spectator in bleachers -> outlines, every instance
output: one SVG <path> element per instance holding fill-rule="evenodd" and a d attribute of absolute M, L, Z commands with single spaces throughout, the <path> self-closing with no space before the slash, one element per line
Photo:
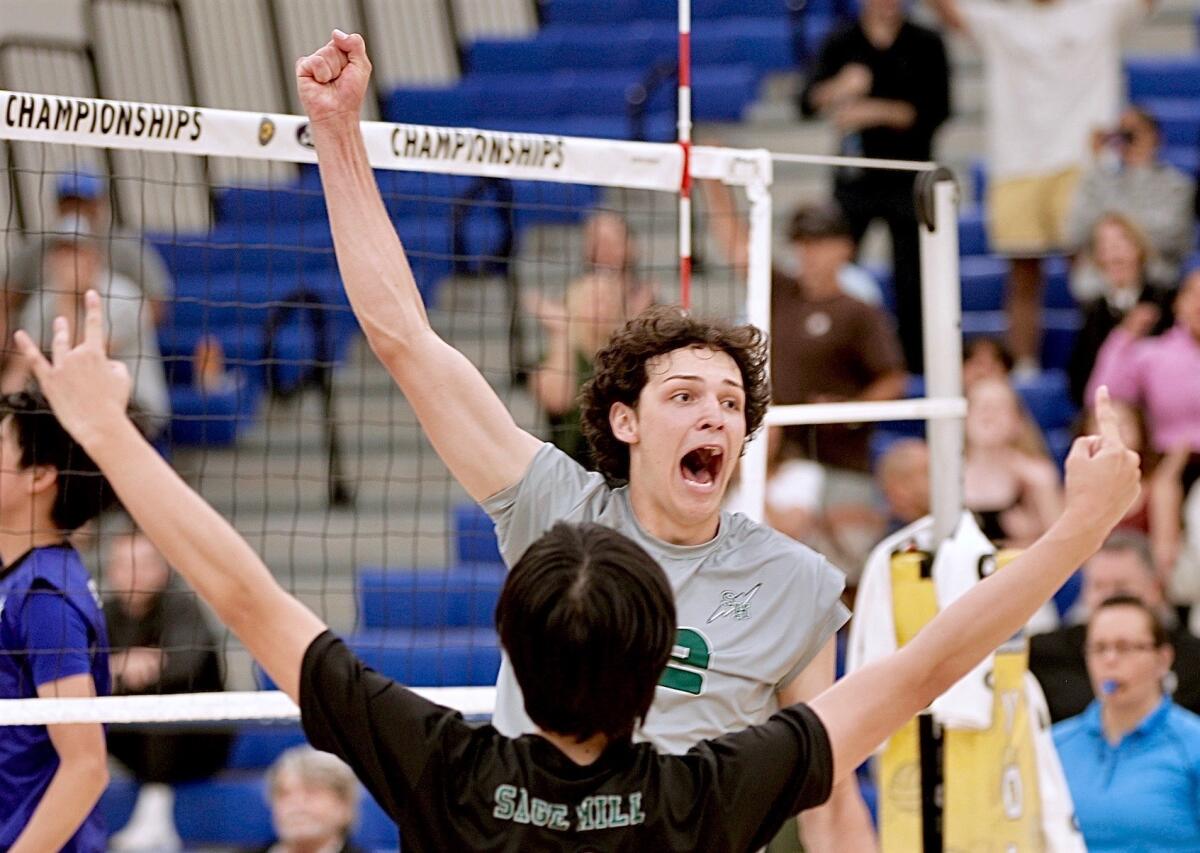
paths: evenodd
<path fill-rule="evenodd" d="M 588 217 L 583 227 L 583 259 L 585 272 L 594 272 L 615 276 L 621 280 L 624 286 L 626 299 L 633 304 L 648 304 L 653 301 L 653 283 L 645 278 L 642 273 L 637 240 L 627 220 L 619 214 L 611 211 L 597 211 Z"/>
<path fill-rule="evenodd" d="M 1183 498 L 1200 478 L 1200 268 L 1186 276 L 1174 301 L 1175 324 L 1166 332 L 1155 337 L 1148 336 L 1154 321 L 1152 310 L 1137 306 L 1111 333 L 1100 350 L 1088 386 L 1092 391 L 1101 384 L 1108 385 L 1113 398 L 1144 408 L 1150 432 L 1149 449 L 1169 460 L 1179 473 L 1162 474 L 1164 486 L 1153 512 L 1169 519 L 1180 515 Z M 1161 563 L 1170 562 L 1172 549 L 1167 540 L 1156 537 L 1156 556 Z"/>
<path fill-rule="evenodd" d="M 153 323 L 156 327 L 163 318 L 167 302 L 173 293 L 173 283 L 163 260 L 138 232 L 113 224 L 113 208 L 105 179 L 92 172 L 81 170 L 62 174 L 56 184 L 57 205 L 53 215 L 54 221 L 76 216 L 86 223 L 86 230 L 97 238 L 104 254 L 106 267 L 132 282 L 146 299 Z M 56 235 L 50 234 L 32 236 L 25 246 L 11 258 L 11 265 L 6 268 L 5 288 L 7 316 L 15 318 L 29 297 L 43 289 L 48 273 L 47 263 Z"/>
<path fill-rule="evenodd" d="M 1164 684 L 1170 675 L 1173 656 L 1171 639 L 1152 608 L 1135 596 L 1114 596 L 1100 603 L 1088 622 L 1084 651 L 1090 683 L 1096 698 L 1081 715 L 1054 725 L 1053 734 L 1087 848 L 1095 853 L 1136 850 L 1200 850 L 1200 717 L 1174 702 Z"/>
<path fill-rule="evenodd" d="M 891 534 L 929 514 L 931 507 L 929 471 L 930 457 L 927 444 L 920 438 L 904 438 L 893 442 L 884 453 L 877 464 L 876 475 L 879 490 L 885 499 L 888 511 L 887 534 Z"/>
<path fill-rule="evenodd" d="M 707 225 L 713 240 L 721 246 L 730 264 L 739 275 L 747 273 L 749 239 L 745 218 L 738 214 L 730 188 L 719 181 L 703 180 L 698 182 L 704 195 L 707 208 Z M 882 307 L 884 303 L 883 291 L 875 277 L 865 268 L 850 260 L 840 266 L 837 272 L 839 285 L 845 294 L 875 307 Z M 804 249 L 798 242 L 789 239 L 787 243 L 791 251 L 771 267 L 774 280 L 792 280 L 799 276 L 803 268 L 805 253 Z"/>
<path fill-rule="evenodd" d="M 1097 131 L 1093 139 L 1094 162 L 1084 173 L 1072 204 L 1066 226 L 1068 246 L 1075 251 L 1082 251 L 1095 242 L 1095 229 L 1108 213 L 1121 213 L 1143 232 L 1151 251 L 1146 252 L 1145 273 L 1150 280 L 1162 285 L 1173 285 L 1177 282 L 1182 264 L 1192 247 L 1194 233 L 1191 206 L 1196 184 L 1190 177 L 1160 159 L 1161 129 L 1153 114 L 1136 107 L 1129 107 L 1122 114 L 1116 128 Z M 1071 290 L 1078 301 L 1085 302 L 1101 297 L 1106 291 L 1107 277 L 1095 253 L 1078 258 L 1071 272 Z"/>
<path fill-rule="evenodd" d="M 968 408 L 965 426 L 964 505 L 978 516 L 981 531 L 996 544 L 1019 547 L 1029 544 L 1046 530 L 1061 511 L 1063 498 L 1058 471 L 1046 452 L 1040 434 L 1031 435 L 1020 399 L 1009 382 L 994 379 L 976 381 L 966 393 Z"/>
<path fill-rule="evenodd" d="M 963 385 L 964 391 L 968 390 L 978 381 L 985 379 L 996 379 L 1007 382 L 1013 366 L 1013 357 L 1001 339 L 984 336 L 969 338 L 963 345 Z"/>
<path fill-rule="evenodd" d="M 1134 221 L 1121 213 L 1106 213 L 1096 221 L 1089 242 L 1086 263 L 1093 270 L 1098 291 L 1082 303 L 1083 324 L 1076 337 L 1068 365 L 1068 373 L 1071 396 L 1076 405 L 1082 405 L 1087 384 L 1099 350 L 1108 336 L 1136 307 L 1138 315 L 1129 321 L 1139 326 L 1149 322 L 1149 334 L 1158 334 L 1170 327 L 1173 291 L 1154 283 L 1149 274 L 1149 267 L 1154 251 L 1147 238 Z"/>
<path fill-rule="evenodd" d="M 990 242 L 994 251 L 1011 258 L 1008 303 L 1009 335 L 1018 373 L 1023 376 L 1038 372 L 1041 323 L 1042 258 L 1069 248 L 1066 221 L 1081 171 L 1091 156 L 1092 132 L 1116 125 L 1122 95 L 1121 36 L 1148 11 L 1151 0 L 1045 0 L 1010 4 L 996 0 L 929 0 L 948 28 L 971 36 L 982 54 L 986 81 L 985 114 L 988 159 L 987 214 Z"/>
<path fill-rule="evenodd" d="M 907 379 L 899 340 L 889 318 L 880 310 L 844 293 L 838 278 L 839 269 L 853 257 L 854 241 L 848 224 L 835 207 L 813 205 L 800 208 L 792 219 L 789 236 L 801 258 L 801 274 L 795 280 L 777 273 L 773 276 L 771 351 L 774 401 L 781 404 L 889 400 L 903 397 Z M 820 464 L 825 475 L 820 507 L 828 535 L 823 552 L 855 579 L 871 546 L 881 537 L 884 522 L 876 508 L 869 450 L 872 428 L 862 424 L 830 424 L 784 428 L 784 450 Z"/>
<path fill-rule="evenodd" d="M 349 839 L 358 814 L 359 784 L 352 770 L 337 757 L 306 745 L 289 749 L 280 755 L 268 772 L 267 785 L 273 825 L 278 840 L 260 853 L 362 853 Z"/>
<path fill-rule="evenodd" d="M 88 289 L 94 289 L 101 295 L 108 327 L 110 355 L 125 363 L 134 381 L 133 404 L 139 414 L 139 424 L 149 436 L 158 435 L 171 412 L 164 367 L 151 312 L 144 294 L 128 277 L 106 266 L 107 255 L 99 238 L 89 230 L 88 222 L 77 216 L 69 216 L 57 223 L 48 239 L 41 286 L 25 303 L 19 323 L 43 348 L 50 346 L 54 317 L 63 315 L 73 330 L 82 323 L 84 295 Z M 5 392 L 20 390 L 28 380 L 28 368 L 22 359 L 12 359 L 6 366 L 0 381 L 0 388 Z"/>
<path fill-rule="evenodd" d="M 1180 624 L 1165 600 L 1163 585 L 1153 565 L 1149 542 L 1144 534 L 1133 530 L 1116 530 L 1082 569 L 1082 584 L 1079 598 L 1062 628 L 1030 637 L 1029 667 L 1042 686 L 1052 718 L 1056 722 L 1082 713 L 1093 698 L 1092 686 L 1089 682 L 1084 650 L 1088 620 L 1104 600 L 1117 595 L 1134 596 L 1151 609 L 1165 626 L 1176 653 L 1172 664 L 1175 702 L 1191 710 L 1200 712 L 1200 640 L 1193 636 Z"/>
<path fill-rule="evenodd" d="M 864 0 L 859 18 L 831 34 L 822 47 L 798 100 L 802 114 L 827 117 L 842 135 L 839 153 L 850 156 L 924 161 L 932 159 L 933 135 L 950 114 L 949 67 L 941 35 L 908 21 L 903 0 Z M 891 236 L 893 278 L 899 331 L 908 370 L 923 373 L 918 224 L 913 199 L 914 173 L 889 170 L 847 168 L 835 172 L 834 195 L 849 221 L 856 242 L 860 241 L 873 220 L 884 220 Z"/>
<path fill-rule="evenodd" d="M 104 611 L 112 650 L 110 658 L 114 695 L 214 692 L 224 690 L 218 640 L 194 594 L 177 584 L 163 557 L 142 533 L 134 532 L 113 537 L 104 566 L 106 597 Z M 108 731 L 108 748 L 141 785 L 133 814 L 125 827 L 110 840 L 113 850 L 179 849 L 180 841 L 173 822 L 174 784 L 208 778 L 224 766 L 232 742 L 229 733 L 204 731 L 172 732 L 150 729 L 115 729 Z"/>
<path fill-rule="evenodd" d="M 549 440 L 581 464 L 591 468 L 591 456 L 580 425 L 579 390 L 592 375 L 594 355 L 616 329 L 650 305 L 651 290 L 640 287 L 631 295 L 627 289 L 625 279 L 613 272 L 601 272 L 597 270 L 583 275 L 569 285 L 565 302 L 542 298 L 528 301 L 527 308 L 542 324 L 546 336 L 545 353 L 541 362 L 531 375 L 530 388 L 536 401 L 546 414 L 550 429 Z"/>

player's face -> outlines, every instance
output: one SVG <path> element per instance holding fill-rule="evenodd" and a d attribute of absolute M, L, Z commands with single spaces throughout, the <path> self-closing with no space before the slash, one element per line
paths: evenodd
<path fill-rule="evenodd" d="M 1102 609 L 1094 615 L 1089 623 L 1085 653 L 1086 662 L 1094 692 L 1105 703 L 1111 703 L 1116 707 L 1142 707 L 1162 694 L 1162 680 L 1171 665 L 1172 654 L 1169 647 L 1156 648 L 1146 614 L 1136 607 L 1116 606 Z"/>
<path fill-rule="evenodd" d="M 35 468 L 21 468 L 20 463 L 22 454 L 11 417 L 6 417 L 0 424 L 0 524 L 9 529 L 27 528 L 31 522 L 31 504 L 34 487 Z"/>
<path fill-rule="evenodd" d="M 700 347 L 684 347 L 647 363 L 648 380 L 642 391 L 633 417 L 635 434 L 631 443 L 631 481 L 637 478 L 649 485 L 648 491 L 678 522 L 693 523 L 715 516 L 736 465 L 746 433 L 744 385 L 741 373 L 731 355 Z"/>

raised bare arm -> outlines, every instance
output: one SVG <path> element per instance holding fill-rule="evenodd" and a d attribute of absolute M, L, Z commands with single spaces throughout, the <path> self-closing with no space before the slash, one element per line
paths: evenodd
<path fill-rule="evenodd" d="M 318 51 L 296 62 L 299 96 L 310 119 L 340 272 L 353 308 L 370 345 L 408 399 L 430 441 L 457 480 L 473 498 L 481 501 L 520 479 L 542 442 L 517 426 L 507 408 L 472 363 L 433 332 L 400 241 L 383 204 L 365 149 L 358 117 L 371 69 L 362 37 L 335 31 L 332 39 Z"/>
<path fill-rule="evenodd" d="M 227 521 L 186 485 L 138 431 L 126 414 L 132 381 L 124 364 L 107 359 L 100 296 L 90 290 L 85 298 L 85 329 L 82 343 L 71 349 L 67 324 L 63 318 L 56 318 L 49 362 L 27 334 L 18 331 L 16 341 L 60 423 L 76 439 L 104 473 L 126 509 L 159 550 L 251 652 L 281 689 L 297 700 L 301 663 L 306 648 L 326 627 L 316 615 L 282 589 L 254 551 Z"/>
<path fill-rule="evenodd" d="M 1138 457 L 1121 442 L 1117 421 L 1105 388 L 1098 390 L 1096 403 L 1100 435 L 1079 438 L 1067 458 L 1066 509 L 1049 531 L 1008 566 L 985 579 L 936 616 L 908 645 L 839 681 L 810 704 L 825 724 L 833 746 L 835 775 L 840 778 L 849 774 L 888 736 L 969 672 L 980 660 L 1018 632 L 1028 619 L 1102 543 L 1136 498 L 1139 487 Z"/>

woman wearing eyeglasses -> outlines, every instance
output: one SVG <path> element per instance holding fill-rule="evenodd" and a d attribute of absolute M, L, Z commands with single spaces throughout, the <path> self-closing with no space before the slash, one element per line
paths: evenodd
<path fill-rule="evenodd" d="M 1082 714 L 1055 725 L 1053 733 L 1089 852 L 1098 853 L 1109 851 L 1200 851 L 1200 717 L 1174 704 L 1164 687 L 1173 660 L 1173 650 L 1158 617 L 1138 598 L 1118 595 L 1102 603 L 1090 618 L 1084 654 L 1096 698 Z"/>

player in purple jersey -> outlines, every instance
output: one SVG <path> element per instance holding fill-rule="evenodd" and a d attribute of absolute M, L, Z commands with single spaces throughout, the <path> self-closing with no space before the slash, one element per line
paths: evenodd
<path fill-rule="evenodd" d="M 0 397 L 0 595 L 0 700 L 40 697 L 90 697 L 109 693 L 108 643 L 99 598 L 84 564 L 65 536 L 99 514 L 112 496 L 106 481 L 84 450 L 64 431 L 41 394 L 24 392 Z M 12 853 L 43 853 L 57 850 L 85 853 L 105 850 L 106 832 L 96 804 L 108 781 L 105 735 L 100 724 L 13 725 L 0 729 L 0 849 Z"/>

